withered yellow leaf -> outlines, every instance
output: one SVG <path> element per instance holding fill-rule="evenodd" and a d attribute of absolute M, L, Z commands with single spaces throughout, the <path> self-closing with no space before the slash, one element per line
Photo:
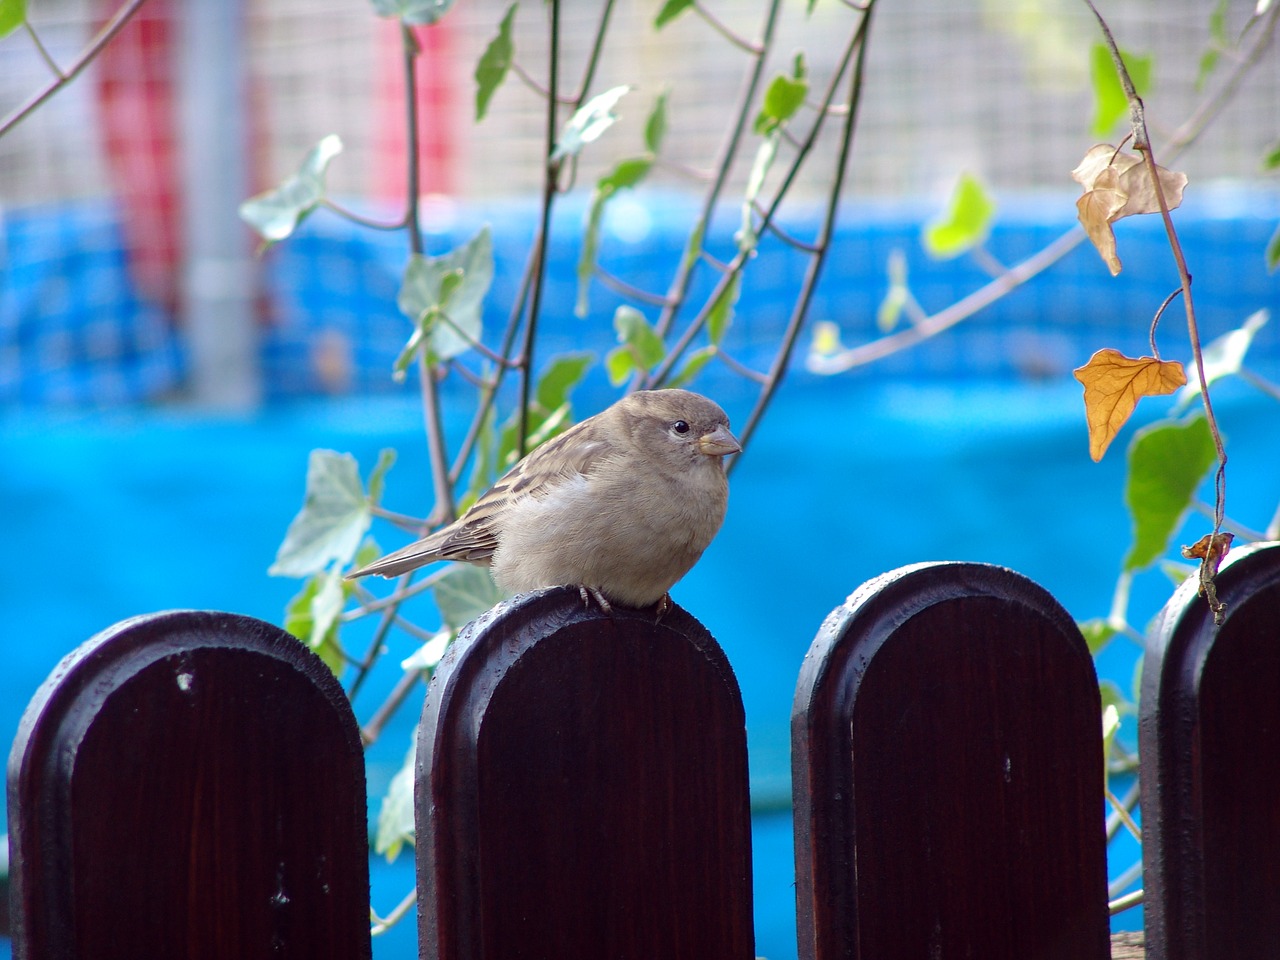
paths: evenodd
<path fill-rule="evenodd" d="M 1121 272 L 1121 262 L 1116 252 L 1116 244 L 1111 224 L 1128 199 L 1119 189 L 1119 175 L 1114 167 L 1106 167 L 1094 181 L 1094 187 L 1082 195 L 1077 201 L 1078 217 L 1093 244 L 1107 264 L 1113 277 Z"/>
<path fill-rule="evenodd" d="M 1122 270 L 1110 224 L 1125 217 L 1160 211 L 1160 205 L 1155 186 L 1141 157 L 1118 151 L 1107 143 L 1093 146 L 1072 173 L 1072 177 L 1084 187 L 1085 193 L 1077 202 L 1078 217 L 1114 277 Z M 1181 204 L 1187 179 L 1185 174 L 1157 166 L 1156 170 L 1161 192 L 1169 209 L 1174 209 Z"/>
<path fill-rule="evenodd" d="M 1112 441 L 1132 413 L 1140 397 L 1170 394 L 1185 384 L 1186 378 L 1182 364 L 1175 361 L 1163 361 L 1153 357 L 1130 358 L 1110 348 L 1097 351 L 1087 364 L 1074 371 L 1074 376 L 1083 386 L 1091 456 L 1094 461 L 1099 461 Z"/>

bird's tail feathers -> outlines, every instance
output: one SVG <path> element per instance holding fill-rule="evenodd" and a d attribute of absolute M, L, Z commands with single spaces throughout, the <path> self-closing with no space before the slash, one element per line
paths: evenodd
<path fill-rule="evenodd" d="M 350 580 L 369 575 L 377 575 L 390 579 L 438 560 L 447 559 L 439 553 L 439 544 L 433 536 L 413 543 L 387 554 L 375 561 L 345 575 L 344 579 Z"/>

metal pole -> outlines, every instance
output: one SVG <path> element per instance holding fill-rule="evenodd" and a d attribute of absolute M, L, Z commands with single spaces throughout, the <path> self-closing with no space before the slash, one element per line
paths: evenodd
<path fill-rule="evenodd" d="M 248 229 L 240 222 L 236 210 L 249 192 L 244 53 L 244 0 L 180 0 L 179 9 L 176 75 L 178 82 L 183 183 L 182 201 L 185 259 L 182 286 L 183 318 L 190 351 L 192 398 L 198 405 L 223 409 L 250 409 L 260 404 L 262 393 L 258 334 L 254 311 L 257 276 Z"/>

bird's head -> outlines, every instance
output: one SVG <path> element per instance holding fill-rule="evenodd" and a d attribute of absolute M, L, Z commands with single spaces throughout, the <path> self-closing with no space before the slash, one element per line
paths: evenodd
<path fill-rule="evenodd" d="M 674 464 L 703 461 L 707 458 L 721 468 L 725 456 L 741 451 L 741 446 L 730 430 L 728 417 L 716 403 L 701 395 L 681 388 L 635 392 L 618 403 L 618 411 L 627 421 L 626 432 L 646 449 L 647 454 L 660 462 Z"/>

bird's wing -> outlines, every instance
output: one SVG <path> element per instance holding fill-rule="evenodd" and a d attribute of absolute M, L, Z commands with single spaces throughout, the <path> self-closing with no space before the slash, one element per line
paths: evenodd
<path fill-rule="evenodd" d="M 590 472 L 608 453 L 609 445 L 589 418 L 535 449 L 498 480 L 457 520 L 426 537 L 395 551 L 348 575 L 348 579 L 371 574 L 392 577 L 434 561 L 448 560 L 487 564 L 498 547 L 503 511 L 510 502 L 524 496 L 545 497 L 559 481 Z"/>

